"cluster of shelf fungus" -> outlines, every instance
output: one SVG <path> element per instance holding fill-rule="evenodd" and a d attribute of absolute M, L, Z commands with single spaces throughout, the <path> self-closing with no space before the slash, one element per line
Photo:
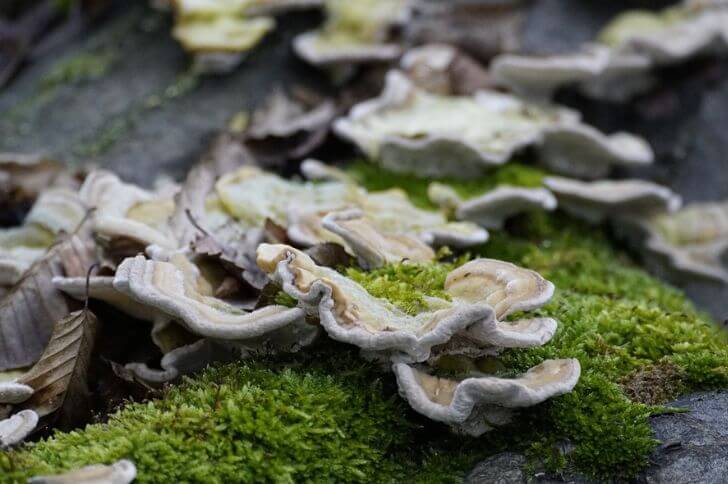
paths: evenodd
<path fill-rule="evenodd" d="M 452 68 L 465 55 L 450 45 L 424 45 L 407 50 L 390 38 L 391 26 L 409 18 L 414 2 L 273 1 L 209 2 L 177 0 L 175 36 L 208 68 L 230 67 L 274 26 L 273 13 L 291 8 L 325 8 L 329 17 L 322 29 L 296 38 L 295 50 L 316 66 L 387 60 L 392 65 L 379 96 L 359 102 L 338 119 L 334 109 L 316 106 L 255 135 L 283 137 L 323 126 L 390 171 L 432 178 L 427 194 L 436 210 L 420 209 L 401 190 L 367 191 L 347 170 L 309 158 L 300 163 L 301 178 L 284 178 L 259 166 L 204 157 L 181 184 L 160 179 L 151 190 L 127 183 L 108 171 L 96 169 L 80 175 L 45 157 L 7 154 L 0 159 L 0 195 L 19 204 L 33 204 L 20 226 L 0 229 L 0 317 L 16 323 L 0 327 L 0 339 L 8 350 L 0 354 L 0 438 L 3 446 L 17 445 L 62 405 L 69 377 L 63 366 L 89 356 L 83 337 L 96 326 L 86 299 L 102 301 L 123 313 L 150 323 L 151 338 L 164 355 L 157 368 L 130 362 L 125 369 L 145 384 L 160 385 L 215 361 L 266 353 L 297 352 L 325 337 L 358 347 L 363 357 L 392 368 L 402 397 L 419 413 L 474 437 L 510 421 L 518 410 L 573 390 L 582 372 L 577 359 L 546 360 L 514 379 L 483 373 L 454 376 L 440 372 L 441 358 L 497 356 L 502 350 L 546 345 L 559 328 L 556 319 L 521 314 L 543 307 L 556 288 L 536 272 L 500 260 L 472 259 L 449 272 L 438 297 L 426 297 L 424 307 L 413 313 L 371 293 L 341 270 L 342 261 L 370 270 L 393 264 L 437 264 L 437 250 L 445 246 L 460 252 L 488 242 L 488 230 L 503 230 L 507 219 L 526 211 L 559 209 L 593 224 L 610 224 L 616 234 L 677 273 L 728 281 L 722 258 L 728 247 L 728 203 L 682 205 L 680 197 L 664 186 L 638 179 L 608 179 L 614 167 L 652 164 L 654 155 L 647 141 L 628 133 L 605 134 L 582 121 L 575 111 L 549 103 L 549 96 L 559 85 L 580 83 L 592 94 L 627 98 L 647 85 L 651 67 L 678 62 L 708 49 L 726 49 L 728 2 L 691 0 L 660 14 L 623 16 L 605 30 L 600 42 L 572 55 L 546 58 L 507 54 L 495 58 L 489 69 L 471 60 L 467 83 Z M 479 177 L 527 149 L 549 174 L 539 187 L 499 186 L 474 197 L 465 197 L 440 177 Z M 100 476 L 128 483 L 135 477 L 134 463 L 122 461 L 112 465 L 84 468 L 58 482 L 79 482 Z M 629 92 L 607 87 L 616 81 Z M 284 294 L 291 304 L 276 303 Z"/>

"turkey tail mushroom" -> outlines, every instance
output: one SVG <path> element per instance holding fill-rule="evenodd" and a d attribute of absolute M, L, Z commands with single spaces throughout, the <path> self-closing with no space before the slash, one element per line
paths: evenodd
<path fill-rule="evenodd" d="M 577 359 L 562 359 L 560 360 L 547 360 L 515 379 L 500 378 L 492 376 L 483 376 L 459 379 L 437 377 L 404 363 L 397 363 L 393 365 L 400 393 L 409 403 L 413 409 L 431 419 L 448 424 L 465 433 L 476 436 L 491 430 L 495 419 L 487 417 L 493 415 L 500 418 L 498 423 L 505 423 L 504 410 L 532 406 L 554 397 L 570 392 L 578 382 L 581 370 Z"/>

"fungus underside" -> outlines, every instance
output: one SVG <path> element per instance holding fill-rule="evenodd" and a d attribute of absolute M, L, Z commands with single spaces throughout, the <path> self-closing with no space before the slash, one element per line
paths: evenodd
<path fill-rule="evenodd" d="M 548 358 L 576 357 L 584 372 L 573 392 L 520 412 L 517 422 L 478 439 L 452 435 L 442 426 L 416 415 L 397 394 L 393 376 L 361 360 L 354 349 L 328 341 L 294 355 L 262 358 L 213 368 L 170 389 L 162 399 L 128 405 L 103 424 L 96 424 L 0 455 L 0 482 L 22 482 L 27 476 L 124 458 L 132 458 L 139 470 L 138 482 L 172 482 L 176 481 L 237 482 L 361 481 L 456 482 L 480 459 L 506 449 L 524 451 L 534 465 L 542 464 L 554 471 L 573 469 L 592 476 L 619 480 L 633 475 L 649 464 L 648 455 L 657 444 L 650 431 L 649 417 L 666 409 L 651 405 L 692 390 L 728 386 L 728 337 L 678 291 L 648 275 L 611 244 L 605 233 L 558 213 L 527 215 L 509 223 L 508 232 L 494 231 L 488 244 L 470 249 L 470 257 L 495 257 L 538 271 L 558 288 L 551 302 L 533 314 L 555 317 L 560 325 L 554 340 L 540 348 L 508 350 L 499 357 L 499 366 L 520 372 Z M 390 266 L 368 273 L 349 268 L 348 273 L 379 296 L 412 311 L 424 295 L 432 295 L 456 261 L 412 266 Z M 370 188 L 402 187 L 423 204 L 427 182 L 365 169 L 356 164 L 354 174 Z M 510 165 L 507 180 L 533 180 L 539 173 L 530 168 Z M 672 389 L 668 392 L 634 391 L 635 380 Z M 482 181 L 481 187 L 491 187 L 502 171 Z M 648 395 L 649 405 L 628 399 Z"/>

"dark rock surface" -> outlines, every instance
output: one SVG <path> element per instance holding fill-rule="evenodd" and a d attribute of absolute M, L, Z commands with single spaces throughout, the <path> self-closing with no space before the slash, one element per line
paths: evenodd
<path fill-rule="evenodd" d="M 189 59 L 169 33 L 171 24 L 170 16 L 149 10 L 141 1 L 123 2 L 97 30 L 47 53 L 22 72 L 0 96 L 0 151 L 43 151 L 69 162 L 88 162 L 112 168 L 128 180 L 147 185 L 160 173 L 179 178 L 203 150 L 212 136 L 237 112 L 254 108 L 274 86 L 325 84 L 323 76 L 297 59 L 290 48 L 292 36 L 316 25 L 320 20 L 320 13 L 298 13 L 279 18 L 279 25 L 236 71 L 228 75 L 199 78 L 188 71 Z"/>
<path fill-rule="evenodd" d="M 668 414 L 653 417 L 651 423 L 655 436 L 661 443 L 650 458 L 652 465 L 637 478 L 635 482 L 649 484 L 667 483 L 671 484 L 724 483 L 728 474 L 728 391 L 703 392 L 681 398 L 666 406 L 690 410 L 689 412 Z M 470 484 L 517 484 L 532 482 L 553 484 L 564 483 L 585 484 L 593 481 L 577 476 L 548 476 L 542 472 L 527 470 L 525 457 L 519 453 L 505 452 L 491 457 L 478 464 L 465 480 Z"/>
<path fill-rule="evenodd" d="M 689 413 L 673 414 L 654 417 L 652 421 L 655 437 L 663 443 L 652 456 L 653 465 L 640 479 L 648 483 L 715 483 L 724 482 L 728 476 L 728 390 L 696 394 L 685 397 L 673 402 L 668 406 L 691 409 Z"/>

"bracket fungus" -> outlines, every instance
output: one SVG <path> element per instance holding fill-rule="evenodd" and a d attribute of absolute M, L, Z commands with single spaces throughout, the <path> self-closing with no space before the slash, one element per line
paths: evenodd
<path fill-rule="evenodd" d="M 354 106 L 347 116 L 334 122 L 334 132 L 354 143 L 371 159 L 394 171 L 416 173 L 422 176 L 454 176 L 460 178 L 479 175 L 489 169 L 507 162 L 516 152 L 530 146 L 537 148 L 540 160 L 555 171 L 591 179 L 606 174 L 612 165 L 639 165 L 653 162 L 653 151 L 643 139 L 624 133 L 606 135 L 580 121 L 578 113 L 564 108 L 538 106 L 496 91 L 481 90 L 471 97 L 437 95 L 418 88 L 400 71 L 390 71 L 387 76 L 385 88 L 380 96 Z"/>
<path fill-rule="evenodd" d="M 516 54 L 504 54 L 495 58 L 492 63 L 490 69 L 494 82 L 528 98 L 539 100 L 549 100 L 557 88 L 574 84 L 593 97 L 610 99 L 616 101 L 624 101 L 630 97 L 649 88 L 653 82 L 649 72 L 652 63 L 642 55 L 627 53 L 616 53 L 606 46 L 595 44 L 586 44 L 577 53 L 552 55 L 541 57 Z"/>
<path fill-rule="evenodd" d="M 32 410 L 23 410 L 8 418 L 0 421 L 0 448 L 11 446 L 22 442 L 37 426 L 39 419 L 38 414 Z"/>
<path fill-rule="evenodd" d="M 132 246 L 127 250 L 121 250 L 120 256 L 135 254 L 153 244 L 168 250 L 176 249 L 178 244 L 173 236 L 169 227 L 169 219 L 174 211 L 173 188 L 156 193 L 150 192 L 134 185 L 122 182 L 115 174 L 100 169 L 89 174 L 80 189 L 80 197 L 89 208 L 93 209 L 92 217 L 93 223 L 92 228 L 97 239 L 111 252 L 115 252 L 115 245 Z"/>
<path fill-rule="evenodd" d="M 618 16 L 604 28 L 597 38 L 598 43 L 585 45 L 576 53 L 541 57 L 525 55 L 505 54 L 496 58 L 491 65 L 491 72 L 498 83 L 521 94 L 547 100 L 557 88 L 569 84 L 577 84 L 582 91 L 595 98 L 601 98 L 622 102 L 648 89 L 653 83 L 651 71 L 656 67 L 679 63 L 697 55 L 714 52 L 725 52 L 728 48 L 728 3 L 720 1 L 687 0 L 678 5 L 670 7 L 660 12 L 641 11 L 628 11 Z"/>
<path fill-rule="evenodd" d="M 554 210 L 557 205 L 556 199 L 551 192 L 543 188 L 527 188 L 507 186 L 501 186 L 476 197 L 463 200 L 453 188 L 445 184 L 434 182 L 428 186 L 428 196 L 432 202 L 447 210 L 452 210 L 457 219 L 470 221 L 489 229 L 500 229 L 508 218 L 523 212 L 534 210 Z"/>
<path fill-rule="evenodd" d="M 171 263 L 147 260 L 142 255 L 124 260 L 117 270 L 114 279 L 114 288 L 143 305 L 165 313 L 195 334 L 202 336 L 220 340 L 243 341 L 265 336 L 278 330 L 290 330 L 296 332 L 305 333 L 302 310 L 280 306 L 270 306 L 251 312 L 244 311 L 217 298 L 202 293 L 199 285 L 189 280 L 181 270 Z M 303 340 L 308 340 L 311 335 L 301 334 Z"/>
<path fill-rule="evenodd" d="M 16 283 L 33 263 L 43 257 L 47 250 L 53 243 L 60 233 L 70 233 L 74 231 L 83 219 L 86 213 L 86 208 L 76 194 L 67 189 L 51 188 L 41 194 L 26 217 L 22 226 L 0 229 L 0 286 L 9 286 Z"/>
<path fill-rule="evenodd" d="M 683 203 L 681 197 L 668 188 L 652 182 L 634 179 L 626 180 L 603 180 L 588 182 L 560 177 L 546 177 L 543 184 L 555 194 L 561 208 L 576 216 L 597 224 L 608 217 L 643 217 L 659 213 L 677 211 Z"/>
<path fill-rule="evenodd" d="M 696 203 L 688 205 L 674 213 L 658 214 L 646 219 L 637 219 L 637 223 L 647 234 L 645 249 L 650 253 L 666 259 L 670 267 L 679 273 L 700 276 L 728 283 L 728 272 L 725 257 L 728 252 L 728 202 L 716 203 Z"/>
<path fill-rule="evenodd" d="M 194 367 L 215 343 L 245 351 L 295 351 L 313 342 L 318 334 L 318 328 L 305 322 L 303 310 L 276 305 L 271 305 L 252 311 L 245 310 L 215 296 L 210 283 L 201 275 L 200 270 L 179 253 L 171 258 L 172 262 L 149 260 L 142 256 L 124 259 L 113 277 L 93 277 L 89 279 L 88 296 L 101 300 L 134 317 L 153 323 L 152 339 L 167 357 L 167 373 L 155 375 L 144 366 L 134 365 L 133 370 L 143 379 L 152 381 L 171 375 L 177 376 L 181 369 Z M 54 285 L 76 299 L 83 299 L 86 295 L 85 278 L 54 278 Z M 185 348 L 190 341 L 201 337 L 210 339 L 209 345 L 198 342 Z"/>
<path fill-rule="evenodd" d="M 347 0 L 326 0 L 324 4 L 327 16 L 327 20 L 321 29 L 299 35 L 294 40 L 294 48 L 299 56 L 311 64 L 320 65 L 334 64 L 346 62 L 353 63 L 375 61 L 388 61 L 396 58 L 402 53 L 399 44 L 388 42 L 390 31 L 393 27 L 405 23 L 410 16 L 412 0 L 358 0 L 354 2 Z"/>
<path fill-rule="evenodd" d="M 659 12 L 639 11 L 627 12 L 619 16 L 603 29 L 599 36 L 599 40 L 620 52 L 635 53 L 645 56 L 656 65 L 667 65 L 676 63 L 701 53 L 718 50 L 725 51 L 728 47 L 728 3 L 721 1 L 685 0 L 680 4 L 667 8 Z"/>
<path fill-rule="evenodd" d="M 236 351 L 217 342 L 203 338 L 193 343 L 175 348 L 164 355 L 160 362 L 160 369 L 154 369 L 143 363 L 128 363 L 124 367 L 140 380 L 148 384 L 159 384 L 171 382 L 180 376 L 196 372 L 215 362 L 229 361 L 241 356 L 240 351 Z"/>
<path fill-rule="evenodd" d="M 228 1 L 224 2 L 189 0 L 175 0 L 173 3 L 175 11 L 175 25 L 173 29 L 173 35 L 187 51 L 194 53 L 197 70 L 209 72 L 226 72 L 238 65 L 246 53 L 259 44 L 265 35 L 275 28 L 275 19 L 267 16 L 252 16 L 250 9 L 255 7 L 255 3 L 265 2 L 241 1 Z"/>
<path fill-rule="evenodd" d="M 37 476 L 28 480 L 29 484 L 130 484 L 137 477 L 137 469 L 133 462 L 127 459 L 123 459 L 109 465 L 96 464 L 91 465 L 59 475 Z"/>
<path fill-rule="evenodd" d="M 393 367 L 401 395 L 407 400 L 414 410 L 434 420 L 446 423 L 467 434 L 477 436 L 493 429 L 493 426 L 502 425 L 511 420 L 511 409 L 532 406 L 551 398 L 571 391 L 578 382 L 581 369 L 577 359 L 562 359 L 560 360 L 547 360 L 515 379 L 500 378 L 493 376 L 476 376 L 462 379 L 444 378 L 431 375 L 426 372 L 405 363 L 395 363 Z"/>
<path fill-rule="evenodd" d="M 398 237 L 415 238 L 429 245 L 446 245 L 464 247 L 484 242 L 487 238 L 487 232 L 474 224 L 448 221 L 441 213 L 420 209 L 414 206 L 402 190 L 390 190 L 370 193 L 350 181 L 330 181 L 318 183 L 304 183 L 286 180 L 252 167 L 244 167 L 220 178 L 216 185 L 216 192 L 223 212 L 231 214 L 241 227 L 248 229 L 262 227 L 267 219 L 286 229 L 288 237 L 298 245 L 310 246 L 325 242 L 343 243 L 341 237 L 323 227 L 323 218 L 327 213 L 354 209 L 359 210 L 373 229 L 388 237 Z"/>
<path fill-rule="evenodd" d="M 550 318 L 541 318 L 506 322 L 498 321 L 513 311 L 536 308 L 548 301 L 553 293 L 553 285 L 534 272 L 504 262 L 482 259 L 469 262 L 448 274 L 443 290 L 446 297 L 427 297 L 427 309 L 412 315 L 387 300 L 375 297 L 353 280 L 330 268 L 319 266 L 307 255 L 289 246 L 262 244 L 258 249 L 258 265 L 309 313 L 317 314 L 323 327 L 332 338 L 358 346 L 365 352 L 397 361 L 419 362 L 429 359 L 434 347 L 445 344 L 456 335 L 460 335 L 479 348 L 528 347 L 542 345 L 552 337 L 556 329 L 556 321 Z"/>

